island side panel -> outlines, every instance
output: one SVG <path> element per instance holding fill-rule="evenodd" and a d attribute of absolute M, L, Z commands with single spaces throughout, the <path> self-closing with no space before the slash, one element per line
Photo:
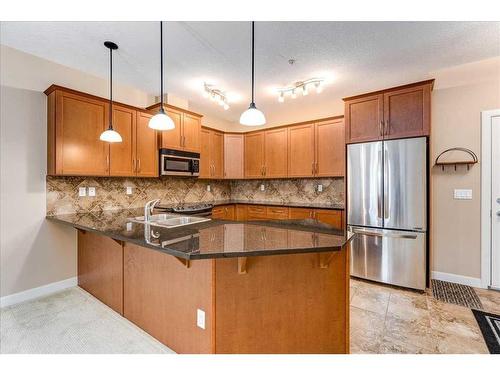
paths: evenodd
<path fill-rule="evenodd" d="M 348 303 L 349 293 L 348 254 L 346 245 L 341 251 L 320 254 L 316 253 L 255 257 L 248 257 L 246 261 L 246 273 L 238 273 L 238 262 L 236 258 L 216 260 L 216 353 L 349 353 L 348 341 L 349 309 Z M 320 264 L 329 261 L 328 268 L 321 268 Z"/>
<path fill-rule="evenodd" d="M 213 276 L 213 260 L 191 261 L 188 267 L 176 257 L 129 243 L 124 245 L 124 316 L 132 322 L 178 353 L 213 353 L 213 297 L 212 292 Z M 197 308 L 205 311 L 205 329 L 199 328 L 197 324 Z"/>
<path fill-rule="evenodd" d="M 78 285 L 117 312 L 123 315 L 123 248 L 121 244 L 108 237 L 89 232 L 78 230 Z"/>

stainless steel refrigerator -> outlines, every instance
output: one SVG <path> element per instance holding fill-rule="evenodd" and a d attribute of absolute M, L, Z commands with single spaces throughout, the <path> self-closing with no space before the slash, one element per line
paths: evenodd
<path fill-rule="evenodd" d="M 382 141 L 347 145 L 347 223 L 350 230 L 356 234 L 351 244 L 351 275 L 362 278 L 400 286 L 422 290 L 426 288 L 427 220 L 427 143 L 425 137 Z"/>

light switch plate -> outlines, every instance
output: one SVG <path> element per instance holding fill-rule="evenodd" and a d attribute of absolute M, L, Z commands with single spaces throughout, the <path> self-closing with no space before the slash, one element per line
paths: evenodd
<path fill-rule="evenodd" d="M 266 185 L 262 184 L 260 186 L 260 191 L 265 191 L 265 186 Z"/>
<path fill-rule="evenodd" d="M 88 190 L 88 196 L 90 197 L 94 197 L 96 194 L 96 188 L 94 187 L 89 187 Z"/>
<path fill-rule="evenodd" d="M 323 187 L 322 184 L 318 184 L 317 189 L 318 192 L 322 192 L 323 191 Z"/>
<path fill-rule="evenodd" d="M 472 189 L 454 189 L 454 199 L 463 200 L 472 200 Z"/>
<path fill-rule="evenodd" d="M 86 195 L 86 187 L 79 187 L 78 193 L 79 195 L 79 197 L 85 197 Z"/>
<path fill-rule="evenodd" d="M 211 186 L 209 185 L 207 185 L 207 192 L 210 192 L 211 190 Z"/>
<path fill-rule="evenodd" d="M 197 326 L 202 329 L 205 329 L 205 313 L 203 310 L 199 309 L 197 309 Z"/>
<path fill-rule="evenodd" d="M 132 193 L 132 187 L 128 186 L 126 188 L 126 193 L 127 195 L 131 195 Z"/>

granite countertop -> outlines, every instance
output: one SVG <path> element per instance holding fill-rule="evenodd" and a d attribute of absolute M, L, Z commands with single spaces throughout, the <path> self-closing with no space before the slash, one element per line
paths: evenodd
<path fill-rule="evenodd" d="M 78 229 L 95 232 L 119 240 L 129 242 L 163 252 L 178 257 L 191 260 L 230 257 L 242 257 L 317 252 L 339 251 L 352 237 L 351 233 L 336 229 L 312 219 L 300 220 L 280 220 L 249 222 L 242 222 L 219 220 L 213 219 L 209 221 L 172 228 L 166 228 L 130 221 L 130 217 L 143 216 L 143 208 L 133 210 L 116 210 L 91 213 L 56 215 L 46 217 L 50 220 L 72 226 Z"/>
<path fill-rule="evenodd" d="M 211 203 L 215 206 L 221 205 L 236 204 L 258 205 L 273 206 L 293 207 L 302 208 L 314 208 L 329 209 L 344 210 L 344 204 L 325 203 L 305 202 L 288 203 L 278 202 L 261 201 L 257 200 L 248 201 L 244 200 L 233 200 L 227 200 L 211 202 L 202 202 L 205 203 Z M 157 205 L 162 208 L 170 208 L 180 205 L 178 204 L 161 204 Z M 185 204 L 193 205 L 198 202 L 190 202 Z"/>

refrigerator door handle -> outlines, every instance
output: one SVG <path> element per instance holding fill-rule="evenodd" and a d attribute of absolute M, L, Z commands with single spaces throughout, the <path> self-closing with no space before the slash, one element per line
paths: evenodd
<path fill-rule="evenodd" d="M 377 217 L 379 218 L 383 218 L 383 202 L 382 197 L 383 177 L 382 179 L 380 175 L 379 178 L 379 182 L 378 180 L 379 187 L 377 195 Z M 379 167 L 383 164 L 382 155 L 383 150 L 378 151 L 378 163 Z"/>
<path fill-rule="evenodd" d="M 389 196 L 388 187 L 390 184 L 389 178 L 390 174 L 388 172 L 388 153 L 384 146 L 383 154 L 384 152 L 383 163 L 384 163 L 383 168 L 383 179 L 384 183 L 383 188 L 383 195 L 384 197 L 383 201 L 384 209 L 383 208 L 384 213 L 383 215 L 384 219 L 389 219 L 389 206 L 388 208 L 389 200 Z"/>
<path fill-rule="evenodd" d="M 417 235 L 415 234 L 405 234 L 397 233 L 399 234 L 391 233 L 385 233 L 366 230 L 356 229 L 351 229 L 352 233 L 367 235 L 369 236 L 382 237 L 400 238 L 405 239 L 417 239 Z"/>

